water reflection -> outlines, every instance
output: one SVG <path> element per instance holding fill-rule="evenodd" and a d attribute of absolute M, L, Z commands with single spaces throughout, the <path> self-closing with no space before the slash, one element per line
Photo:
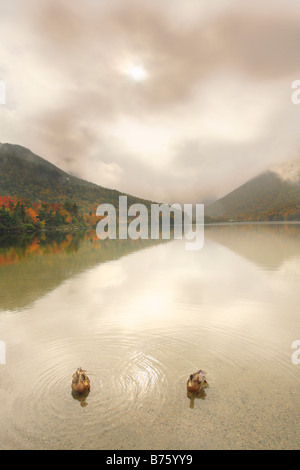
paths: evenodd
<path fill-rule="evenodd" d="M 263 268 L 269 270 L 278 269 L 283 263 L 289 259 L 300 256 L 300 223 L 292 223 L 288 224 L 284 223 L 249 223 L 247 224 L 212 225 L 205 227 L 205 238 L 215 241 Z"/>
<path fill-rule="evenodd" d="M 187 392 L 187 396 L 189 400 L 190 403 L 189 406 L 191 409 L 194 409 L 195 404 L 195 400 L 204 400 L 206 397 L 206 393 L 204 388 L 202 388 L 196 395 L 189 392 Z"/>
<path fill-rule="evenodd" d="M 78 231 L 70 233 L 61 231 L 45 232 L 38 235 L 28 234 L 24 236 L 12 235 L 5 235 L 0 238 L 0 310 L 16 310 L 30 305 L 39 298 L 51 291 L 67 279 L 83 271 L 102 263 L 117 259 L 128 254 L 167 241 L 157 240 L 108 240 L 100 241 L 94 230 L 82 232 Z M 11 295 L 11 286 L 14 286 L 14 295 Z"/>
<path fill-rule="evenodd" d="M 37 299 L 42 297 L 57 287 L 63 282 L 79 273 L 106 262 L 118 259 L 123 256 L 154 245 L 168 242 L 164 240 L 110 240 L 100 241 L 96 235 L 95 230 L 82 232 L 77 230 L 71 233 L 62 231 L 44 232 L 39 235 L 29 234 L 22 236 L 9 234 L 0 238 L 0 310 L 16 310 L 32 305 Z M 205 227 L 205 242 L 211 240 L 225 247 L 266 270 L 272 270 L 279 269 L 287 260 L 300 257 L 300 224 L 246 224 L 214 225 Z M 148 298 L 144 292 L 140 297 L 135 295 L 133 310 L 155 311 L 155 305 L 167 301 L 165 291 L 155 292 L 149 290 Z M 14 296 L 10 293 L 14 285 Z M 195 256 L 200 255 L 195 252 Z"/>
<path fill-rule="evenodd" d="M 90 392 L 88 391 L 83 394 L 80 395 L 73 391 L 72 390 L 71 394 L 74 400 L 78 400 L 81 406 L 82 407 L 86 407 L 88 405 L 87 400 L 86 402 L 88 396 Z"/>
<path fill-rule="evenodd" d="M 1 339 L 7 345 L 7 359 L 0 376 L 0 448 L 77 449 L 81 448 L 120 449 L 283 448 L 296 448 L 299 442 L 299 369 L 291 361 L 291 345 L 299 331 L 299 260 L 298 229 L 291 225 L 281 228 L 262 226 L 258 228 L 249 226 L 207 227 L 204 249 L 192 253 L 184 249 L 184 241 L 178 240 L 138 251 L 151 245 L 150 241 L 116 241 L 100 242 L 90 234 L 59 234 L 59 238 L 20 240 L 2 245 L 1 253 L 7 262 L 1 266 L 1 306 L 19 306 L 18 311 L 1 311 L 0 320 Z M 72 398 L 70 387 L 71 376 L 78 365 L 85 368 L 91 381 L 91 390 L 87 399 L 81 402 Z M 187 397 L 187 379 L 190 373 L 200 367 L 208 372 L 209 389 L 195 397 Z M 284 377 L 284 404 L 280 395 L 281 385 L 277 377 Z M 274 259 L 265 257 L 264 250 L 274 254 Z M 257 259 L 255 252 L 255 239 L 260 253 Z M 277 253 L 281 244 L 282 248 L 279 265 Z"/>

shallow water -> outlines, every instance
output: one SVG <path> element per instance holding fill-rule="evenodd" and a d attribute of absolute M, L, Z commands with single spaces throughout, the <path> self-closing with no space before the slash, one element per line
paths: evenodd
<path fill-rule="evenodd" d="M 246 224 L 206 226 L 204 248 L 199 251 L 186 251 L 182 240 L 166 242 L 100 241 L 93 234 L 56 234 L 25 240 L 0 240 L 0 339 L 6 343 L 6 364 L 0 364 L 0 449 L 255 449 L 297 449 L 300 441 L 300 366 L 292 363 L 292 342 L 300 338 L 299 292 L 300 270 L 300 224 Z M 72 375 L 79 366 L 87 370 L 91 383 L 91 390 L 84 406 L 70 394 Z M 200 368 L 206 370 L 209 386 L 200 397 L 190 399 L 185 391 L 188 375 Z"/>

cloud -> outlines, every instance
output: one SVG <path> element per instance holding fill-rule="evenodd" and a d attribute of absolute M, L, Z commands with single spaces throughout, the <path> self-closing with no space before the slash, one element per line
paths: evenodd
<path fill-rule="evenodd" d="M 283 179 L 294 183 L 296 182 L 300 183 L 300 157 L 298 156 L 297 158 L 289 160 L 289 161 L 284 163 L 284 164 L 271 167 L 271 170 L 276 173 Z"/>
<path fill-rule="evenodd" d="M 300 14 L 290 0 L 260 3 L 255 1 L 238 7 L 234 1 L 214 2 L 173 0 L 157 2 L 75 0 L 71 2 L 64 0 L 37 0 L 2 2 L 3 8 L 0 23 L 0 52 L 2 59 L 0 78 L 6 81 L 7 107 L 0 107 L 1 140 L 24 145 L 64 169 L 95 182 L 156 200 L 208 199 L 219 196 L 270 165 L 280 163 L 298 148 L 297 109 L 290 104 L 290 83 L 300 77 Z M 147 72 L 147 79 L 138 83 L 128 79 L 127 67 L 137 62 L 142 63 Z"/>

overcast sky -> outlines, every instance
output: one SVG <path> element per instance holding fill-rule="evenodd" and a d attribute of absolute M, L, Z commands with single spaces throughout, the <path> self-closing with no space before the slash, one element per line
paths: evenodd
<path fill-rule="evenodd" d="M 23 145 L 68 172 L 98 184 L 157 201 L 176 202 L 205 202 L 224 195 L 265 169 L 300 156 L 300 106 L 291 103 L 291 83 L 300 78 L 300 3 L 295 0 L 265 0 L 246 2 L 238 0 L 65 0 L 0 0 L 0 79 L 6 83 L 6 105 L 0 105 L 0 141 Z"/>

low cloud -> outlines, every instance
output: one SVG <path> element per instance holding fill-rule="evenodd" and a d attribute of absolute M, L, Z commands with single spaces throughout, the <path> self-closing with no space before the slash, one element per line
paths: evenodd
<path fill-rule="evenodd" d="M 277 174 L 283 179 L 286 181 L 289 181 L 294 183 L 297 182 L 300 184 L 300 157 L 295 158 L 297 159 L 293 159 L 281 165 L 275 166 L 270 169 Z"/>
<path fill-rule="evenodd" d="M 256 174 L 289 158 L 299 147 L 297 108 L 290 103 L 290 85 L 293 80 L 300 78 L 300 16 L 290 0 L 251 4 L 237 7 L 235 1 L 213 2 L 198 1 L 164 0 L 157 5 L 152 2 L 122 1 L 100 2 L 91 0 L 57 1 L 33 0 L 4 2 L 0 0 L 2 10 L 0 33 L 0 52 L 2 59 L 0 78 L 6 81 L 7 105 L 0 107 L 1 131 L 0 140 L 24 145 L 65 170 L 94 182 L 154 200 L 201 202 L 221 196 Z M 147 79 L 138 83 L 129 79 L 125 68 L 140 61 L 147 71 Z"/>

